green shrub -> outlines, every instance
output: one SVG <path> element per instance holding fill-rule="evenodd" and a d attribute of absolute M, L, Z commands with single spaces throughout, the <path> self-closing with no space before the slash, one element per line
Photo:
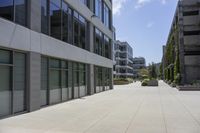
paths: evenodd
<path fill-rule="evenodd" d="M 144 79 L 141 84 L 143 86 L 147 86 L 148 85 L 149 79 Z"/>
<path fill-rule="evenodd" d="M 149 84 L 146 82 L 142 82 L 141 86 L 142 85 L 143 86 L 147 86 Z"/>
<path fill-rule="evenodd" d="M 115 78 L 114 81 L 114 85 L 123 85 L 133 83 L 133 79 L 131 78 Z"/>
<path fill-rule="evenodd" d="M 181 78 L 181 76 L 179 72 L 178 74 L 176 74 L 174 81 L 175 84 L 180 84 Z"/>

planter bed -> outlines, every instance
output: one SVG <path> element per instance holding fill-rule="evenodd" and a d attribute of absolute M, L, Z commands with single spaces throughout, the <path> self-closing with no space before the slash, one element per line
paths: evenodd
<path fill-rule="evenodd" d="M 180 91 L 200 91 L 200 86 L 177 86 L 177 89 Z"/>

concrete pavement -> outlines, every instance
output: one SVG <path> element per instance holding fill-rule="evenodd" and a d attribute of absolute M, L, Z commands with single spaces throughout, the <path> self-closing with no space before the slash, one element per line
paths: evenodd
<path fill-rule="evenodd" d="M 120 86 L 115 86 L 114 90 L 101 93 L 91 96 L 45 108 L 38 111 L 0 120 L 0 133 L 200 133 L 200 92 L 191 91 L 180 92 L 175 89 L 170 87 L 161 81 L 159 87 L 141 87 L 139 83 L 135 83 L 130 85 Z"/>

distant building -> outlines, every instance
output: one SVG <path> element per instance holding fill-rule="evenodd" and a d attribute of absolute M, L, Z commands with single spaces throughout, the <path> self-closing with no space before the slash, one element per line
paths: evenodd
<path fill-rule="evenodd" d="M 133 78 L 139 78 L 139 71 L 142 69 L 146 68 L 146 63 L 145 58 L 141 57 L 136 57 L 132 59 L 133 63 Z"/>
<path fill-rule="evenodd" d="M 181 84 L 190 84 L 199 80 L 200 80 L 200 25 L 199 21 L 200 17 L 200 1 L 198 0 L 179 0 L 178 3 L 174 17 L 166 46 L 163 51 L 163 61 L 162 59 L 163 71 L 164 79 L 168 81 L 175 82 L 173 81 L 178 82 Z"/>
<path fill-rule="evenodd" d="M 114 55 L 116 63 L 114 66 L 116 72 L 114 73 L 114 77 L 117 78 L 132 78 L 133 76 L 133 69 L 132 65 L 133 51 L 132 47 L 126 42 L 115 41 L 115 46 L 114 50 L 115 56 Z"/>

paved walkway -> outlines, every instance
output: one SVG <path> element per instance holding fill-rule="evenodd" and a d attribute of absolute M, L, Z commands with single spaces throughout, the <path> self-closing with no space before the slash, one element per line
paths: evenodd
<path fill-rule="evenodd" d="M 175 89 L 171 88 L 162 82 L 160 82 L 160 87 L 141 87 L 139 83 L 123 86 L 115 86 L 115 90 L 109 91 L 84 98 L 45 108 L 38 111 L 2 120 L 0 120 L 0 133 L 200 133 L 200 92 L 179 92 Z"/>

